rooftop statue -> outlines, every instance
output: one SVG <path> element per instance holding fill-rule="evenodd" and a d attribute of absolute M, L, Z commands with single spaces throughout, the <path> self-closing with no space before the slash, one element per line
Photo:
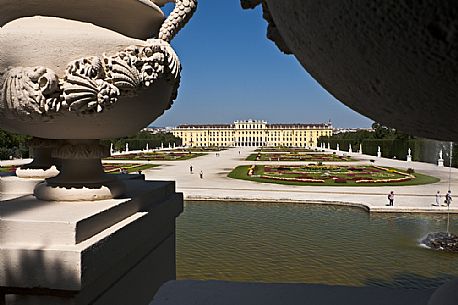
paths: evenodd
<path fill-rule="evenodd" d="M 197 0 L 82 0 L 78 1 L 68 0 L 0 0 L 1 13 L 0 21 L 0 128 L 41 138 L 63 140 L 52 156 L 63 160 L 60 174 L 37 187 L 35 193 L 40 199 L 59 200 L 99 199 L 116 197 L 122 193 L 120 183 L 103 174 L 100 158 L 108 155 L 109 149 L 99 145 L 98 140 L 130 135 L 145 127 L 169 108 L 176 97 L 180 79 L 180 61 L 169 43 L 192 16 L 196 8 Z M 71 188 L 99 189 L 108 181 L 117 187 L 79 198 Z M 159 7 L 168 2 L 175 2 L 175 7 L 166 19 Z"/>

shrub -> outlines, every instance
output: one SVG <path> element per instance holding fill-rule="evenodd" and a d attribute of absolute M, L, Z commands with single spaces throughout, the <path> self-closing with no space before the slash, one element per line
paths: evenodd
<path fill-rule="evenodd" d="M 373 159 L 368 160 L 373 163 L 376 161 Z"/>
<path fill-rule="evenodd" d="M 408 168 L 406 172 L 409 174 L 411 174 L 415 173 L 415 170 L 412 168 Z"/>
<path fill-rule="evenodd" d="M 322 166 L 324 164 L 322 163 L 324 162 L 321 161 L 317 162 L 318 167 L 319 166 Z"/>
<path fill-rule="evenodd" d="M 338 178 L 333 181 L 336 183 L 346 183 L 347 181 L 347 180 L 342 178 Z"/>

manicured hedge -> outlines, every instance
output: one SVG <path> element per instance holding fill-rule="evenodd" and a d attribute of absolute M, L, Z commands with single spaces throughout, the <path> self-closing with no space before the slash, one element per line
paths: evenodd
<path fill-rule="evenodd" d="M 443 153 L 444 165 L 449 167 L 450 159 L 449 155 L 450 147 L 449 142 L 444 142 L 426 139 L 415 139 L 411 140 L 403 139 L 367 139 L 360 142 L 356 140 L 342 139 L 326 139 L 318 141 L 318 147 L 324 142 L 326 149 L 329 143 L 331 149 L 336 149 L 338 143 L 341 151 L 349 151 L 349 144 L 351 144 L 353 152 L 357 152 L 361 143 L 362 145 L 363 153 L 369 155 L 377 155 L 378 146 L 380 146 L 382 154 L 382 157 L 406 160 L 409 148 L 411 149 L 412 159 L 414 161 L 421 161 L 436 164 L 439 157 L 439 152 L 442 148 Z M 454 144 L 452 151 L 452 166 L 458 167 L 458 144 Z"/>

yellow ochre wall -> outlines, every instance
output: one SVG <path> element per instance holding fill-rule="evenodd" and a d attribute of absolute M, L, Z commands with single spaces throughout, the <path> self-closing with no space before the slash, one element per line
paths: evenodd
<path fill-rule="evenodd" d="M 317 141 L 320 136 L 332 136 L 332 123 L 310 124 L 269 124 L 265 121 L 257 120 L 246 120 L 244 121 L 236 121 L 232 124 L 185 125 L 178 126 L 171 131 L 174 135 L 181 138 L 184 146 L 200 147 L 217 146 L 274 146 L 297 147 L 313 147 L 317 146 Z"/>

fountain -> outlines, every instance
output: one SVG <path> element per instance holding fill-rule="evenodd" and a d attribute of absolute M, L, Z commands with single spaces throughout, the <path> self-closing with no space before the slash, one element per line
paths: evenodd
<path fill-rule="evenodd" d="M 420 243 L 432 249 L 437 250 L 441 250 L 449 252 L 458 252 L 458 235 L 450 233 L 444 232 L 437 232 L 433 233 L 429 233 Z"/>

